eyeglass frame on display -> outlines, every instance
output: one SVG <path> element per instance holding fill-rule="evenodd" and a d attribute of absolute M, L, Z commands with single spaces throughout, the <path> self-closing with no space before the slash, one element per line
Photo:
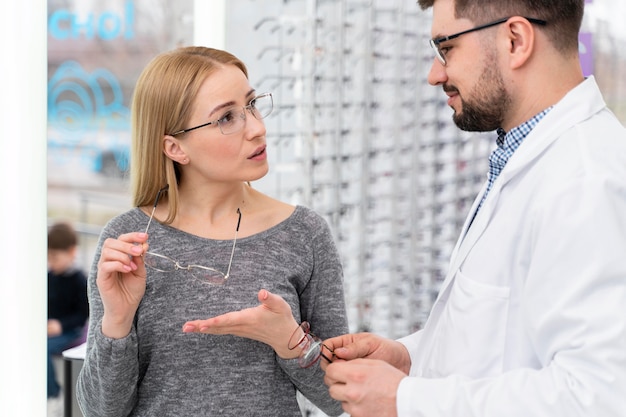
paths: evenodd
<path fill-rule="evenodd" d="M 429 43 L 434 52 L 438 60 L 443 66 L 447 65 L 445 54 L 440 48 L 441 43 L 460 37 L 462 35 L 476 31 L 492 27 L 506 22 L 514 16 L 511 16 L 499 19 L 495 21 L 477 26 L 473 28 L 456 33 L 452 35 L 430 39 Z M 547 25 L 547 21 L 535 18 L 523 17 L 531 23 L 537 24 L 543 26 Z"/>
<path fill-rule="evenodd" d="M 246 119 L 246 109 L 258 120 L 262 120 L 273 112 L 273 98 L 272 93 L 267 92 L 258 95 L 251 99 L 247 106 L 241 106 L 242 112 L 233 116 L 232 114 L 234 110 L 239 108 L 237 105 L 229 109 L 218 119 L 189 128 L 183 129 L 170 134 L 170 136 L 175 136 L 207 126 L 217 124 L 220 130 L 223 135 L 230 135 L 239 132 L 244 128 Z M 269 111 L 265 114 L 261 114 L 255 104 L 258 99 L 269 97 Z M 226 123 L 232 123 L 234 130 L 225 132 L 223 125 Z M 223 119 L 227 118 L 230 114 L 234 119 L 224 122 Z"/>
<path fill-rule="evenodd" d="M 229 278 L 237 240 L 237 237 L 241 221 L 242 214 L 240 208 L 237 208 L 238 219 L 229 262 L 226 274 L 216 269 L 201 265 L 192 264 L 185 266 L 180 265 L 178 261 L 164 255 L 148 251 L 143 254 L 145 266 L 159 272 L 172 272 L 178 270 L 185 270 L 191 273 L 191 275 L 203 282 L 219 285 L 224 284 Z M 212 281 L 208 279 L 204 280 L 195 275 L 192 269 L 194 268 L 209 271 L 219 274 L 223 278 L 219 281 Z M 165 270 L 159 269 L 149 263 L 149 257 L 156 257 L 170 261 L 173 265 L 173 270 Z M 156 197 L 149 220 L 144 233 L 147 233 L 155 212 L 157 205 L 162 193 L 168 190 L 169 185 L 167 185 L 159 190 Z"/>

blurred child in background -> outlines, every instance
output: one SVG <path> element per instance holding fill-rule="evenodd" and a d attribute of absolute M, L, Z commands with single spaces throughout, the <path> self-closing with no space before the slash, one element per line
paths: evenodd
<path fill-rule="evenodd" d="M 80 337 L 88 317 L 88 305 L 85 273 L 74 265 L 76 255 L 78 239 L 75 231 L 72 226 L 66 223 L 56 223 L 48 230 L 48 310 L 47 333 L 48 339 L 47 348 L 47 399 L 59 397 L 60 388 L 52 361 L 52 355 L 59 354 L 64 350 L 74 345 Z"/>

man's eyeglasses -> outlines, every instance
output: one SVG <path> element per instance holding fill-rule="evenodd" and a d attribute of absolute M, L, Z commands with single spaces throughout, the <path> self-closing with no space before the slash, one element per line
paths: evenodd
<path fill-rule="evenodd" d="M 237 238 L 237 236 L 241 220 L 241 212 L 238 207 L 237 212 L 239 216 L 238 219 L 229 262 L 227 270 L 225 274 L 219 270 L 201 265 L 190 264 L 188 265 L 182 265 L 177 261 L 167 256 L 152 252 L 147 252 L 143 255 L 146 266 L 158 272 L 172 272 L 178 270 L 185 270 L 191 273 L 192 276 L 204 283 L 216 284 L 219 285 L 224 284 L 229 277 L 233 259 Z M 162 193 L 167 190 L 169 186 L 164 186 L 157 194 L 149 221 L 144 232 L 147 233 L 153 218 L 156 207 Z"/>
<path fill-rule="evenodd" d="M 217 124 L 222 134 L 227 135 L 233 134 L 239 132 L 244 128 L 246 120 L 246 109 L 258 120 L 261 120 L 269 115 L 273 109 L 273 99 L 271 93 L 264 93 L 255 97 L 245 106 L 236 106 L 229 109 L 218 119 L 193 127 L 181 130 L 170 134 L 171 136 L 175 136 L 197 129 L 207 126 Z"/>
<path fill-rule="evenodd" d="M 469 29 L 452 35 L 436 38 L 429 41 L 431 47 L 434 51 L 437 58 L 443 66 L 447 65 L 445 48 L 441 48 L 440 44 L 447 41 L 457 38 L 462 35 L 488 28 L 507 22 L 511 17 L 502 18 L 492 22 Z M 547 22 L 539 19 L 523 17 L 531 23 L 546 26 Z"/>
<path fill-rule="evenodd" d="M 320 358 L 324 358 L 329 363 L 333 361 L 327 357 L 323 352 L 323 348 L 325 348 L 332 354 L 332 350 L 322 343 L 321 339 L 310 332 L 310 326 L 308 322 L 304 321 L 294 332 L 290 338 L 288 344 L 288 349 L 293 350 L 300 347 L 301 351 L 298 361 L 300 367 L 307 368 L 317 363 Z"/>

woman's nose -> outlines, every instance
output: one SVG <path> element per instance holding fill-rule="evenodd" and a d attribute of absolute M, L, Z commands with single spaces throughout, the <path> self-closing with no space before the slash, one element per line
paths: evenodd
<path fill-rule="evenodd" d="M 266 132 L 266 128 L 263 119 L 259 119 L 255 117 L 249 109 L 247 109 L 245 114 L 246 118 L 245 122 L 246 136 L 249 139 L 253 139 L 259 136 L 265 136 Z"/>

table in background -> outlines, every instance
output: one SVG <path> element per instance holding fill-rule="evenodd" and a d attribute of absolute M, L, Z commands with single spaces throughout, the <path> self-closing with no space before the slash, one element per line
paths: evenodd
<path fill-rule="evenodd" d="M 74 388 L 73 383 L 72 385 L 73 370 L 72 366 L 74 362 L 83 361 L 86 353 L 86 343 L 82 344 L 66 350 L 62 352 L 64 363 L 64 417 L 72 417 L 73 396 Z"/>

